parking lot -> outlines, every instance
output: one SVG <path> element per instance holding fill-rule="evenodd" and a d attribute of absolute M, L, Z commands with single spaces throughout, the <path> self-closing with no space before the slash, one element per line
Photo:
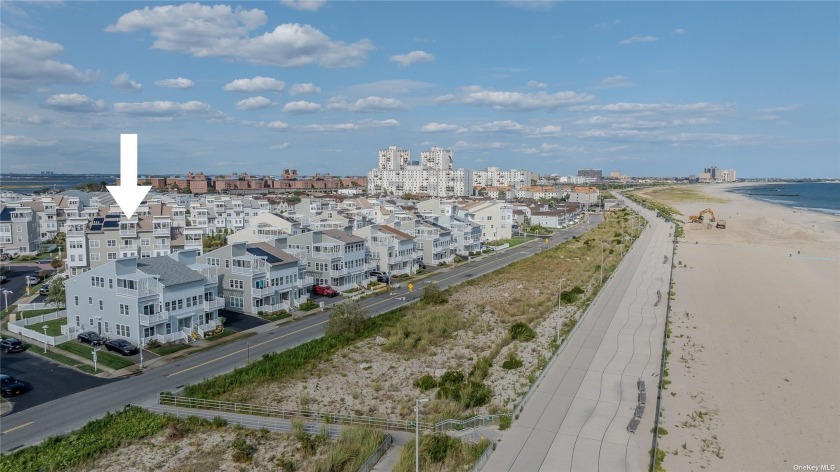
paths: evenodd
<path fill-rule="evenodd" d="M 0 369 L 3 373 L 14 377 L 26 384 L 27 390 L 24 394 L 6 399 L 14 405 L 13 411 L 19 411 L 69 395 L 114 381 L 119 379 L 103 379 L 91 376 L 74 369 L 42 357 L 31 352 L 22 352 L 13 354 L 3 354 L 0 358 Z M 29 349 L 39 349 L 39 347 L 32 345 Z"/>

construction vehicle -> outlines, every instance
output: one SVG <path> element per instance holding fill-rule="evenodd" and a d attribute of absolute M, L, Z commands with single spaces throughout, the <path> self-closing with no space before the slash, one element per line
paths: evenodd
<path fill-rule="evenodd" d="M 710 215 L 709 221 L 715 223 L 716 219 L 713 212 L 710 208 L 702 210 L 699 214 L 695 215 L 689 215 L 689 223 L 699 223 L 704 221 L 704 215 L 706 214 Z"/>
<path fill-rule="evenodd" d="M 725 229 L 726 227 L 726 221 L 721 219 L 718 219 L 716 224 L 716 228 L 721 229 Z"/>

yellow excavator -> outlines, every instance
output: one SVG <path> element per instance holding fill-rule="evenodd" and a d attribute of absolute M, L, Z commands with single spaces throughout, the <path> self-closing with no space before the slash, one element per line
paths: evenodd
<path fill-rule="evenodd" d="M 689 223 L 700 223 L 704 221 L 704 215 L 709 215 L 709 222 L 716 223 L 716 227 L 722 229 L 726 229 L 726 222 L 723 220 L 717 220 L 711 208 L 708 208 L 703 210 L 696 215 L 689 215 Z"/>

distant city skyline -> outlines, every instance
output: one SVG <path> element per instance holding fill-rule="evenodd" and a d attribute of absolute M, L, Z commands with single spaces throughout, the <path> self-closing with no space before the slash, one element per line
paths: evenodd
<path fill-rule="evenodd" d="M 698 175 L 708 165 L 737 169 L 739 177 L 840 178 L 840 5 L 836 2 L 337 2 L 286 0 L 275 2 L 181 3 L 99 2 L 0 2 L 2 131 L 0 173 L 119 173 L 119 133 L 139 133 L 139 174 L 178 175 L 201 171 L 209 175 L 243 172 L 278 176 L 286 168 L 304 174 L 363 175 L 377 166 L 378 150 L 394 145 L 411 151 L 413 160 L 434 146 L 454 150 L 454 168 L 481 169 L 489 166 L 571 176 L 589 168 L 640 176 Z"/>

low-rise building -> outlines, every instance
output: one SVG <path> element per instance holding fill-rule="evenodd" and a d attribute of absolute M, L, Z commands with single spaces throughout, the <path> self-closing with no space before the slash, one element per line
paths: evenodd
<path fill-rule="evenodd" d="M 198 264 L 194 251 L 142 259 L 131 257 L 110 261 L 65 281 L 66 304 L 69 324 L 81 330 L 91 330 L 109 338 L 124 338 L 140 346 L 153 339 L 162 342 L 186 342 L 201 337 L 205 331 L 215 328 L 219 321 L 219 310 L 225 307 L 224 299 L 218 296 L 218 276 L 215 268 Z"/>

